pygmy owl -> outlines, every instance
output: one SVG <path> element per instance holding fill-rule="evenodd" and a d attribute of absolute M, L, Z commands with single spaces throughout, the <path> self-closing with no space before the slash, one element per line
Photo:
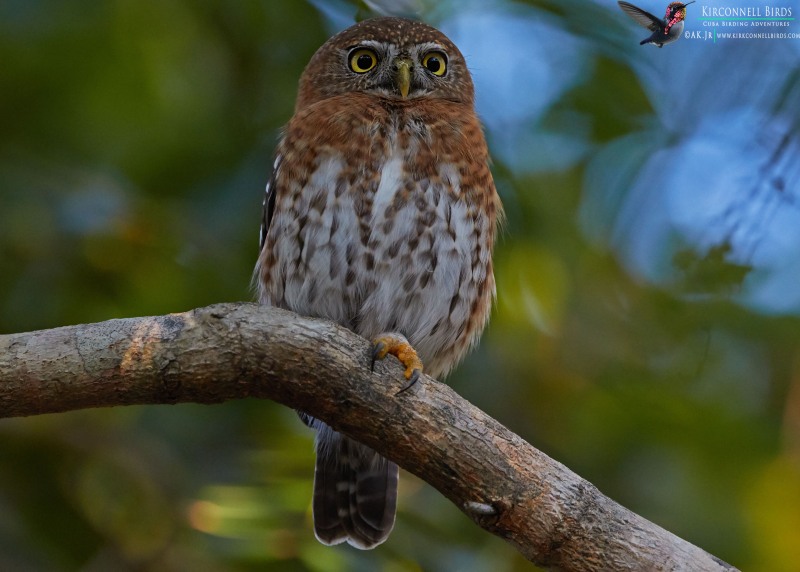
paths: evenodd
<path fill-rule="evenodd" d="M 314 55 L 301 76 L 295 110 L 281 138 L 265 195 L 260 253 L 254 274 L 261 302 L 303 315 L 333 320 L 374 342 L 373 360 L 393 354 L 404 364 L 409 385 L 416 381 L 425 363 L 426 373 L 438 378 L 448 373 L 478 339 L 487 322 L 495 288 L 491 256 L 501 205 L 490 173 L 487 147 L 474 107 L 473 84 L 462 54 L 444 34 L 425 24 L 404 19 L 384 17 L 363 21 L 330 38 Z M 360 549 L 369 549 L 386 540 L 395 521 L 398 467 L 369 448 L 337 432 L 323 422 L 301 413 L 303 420 L 317 430 L 313 508 L 315 535 L 324 544 L 348 543 Z"/>

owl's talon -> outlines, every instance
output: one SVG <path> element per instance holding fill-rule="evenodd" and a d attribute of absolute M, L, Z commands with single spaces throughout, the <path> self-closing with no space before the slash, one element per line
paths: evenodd
<path fill-rule="evenodd" d="M 373 346 L 372 352 L 371 367 L 371 371 L 375 372 L 374 371 L 375 363 L 378 360 L 383 360 L 388 352 L 386 344 L 382 341 L 376 340 Z"/>
<path fill-rule="evenodd" d="M 372 368 L 374 372 L 374 365 L 376 360 L 382 360 L 388 355 L 394 355 L 406 368 L 404 374 L 409 383 L 398 391 L 397 394 L 405 392 L 412 387 L 419 381 L 423 368 L 423 364 L 416 352 L 405 337 L 399 334 L 391 333 L 380 334 L 373 342 L 372 359 Z"/>
<path fill-rule="evenodd" d="M 401 389 L 394 394 L 398 395 L 403 393 L 411 388 L 419 381 L 421 374 L 421 370 L 415 369 L 412 373 L 411 377 L 409 379 L 409 383 Z"/>

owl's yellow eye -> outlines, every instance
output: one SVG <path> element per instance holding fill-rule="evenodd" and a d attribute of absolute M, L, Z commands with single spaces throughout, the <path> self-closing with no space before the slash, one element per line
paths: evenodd
<path fill-rule="evenodd" d="M 377 64 L 377 56 L 372 50 L 361 48 L 362 49 L 357 49 L 352 52 L 349 60 L 352 71 L 359 73 L 365 73 L 374 68 Z"/>
<path fill-rule="evenodd" d="M 425 55 L 422 60 L 422 65 L 429 71 L 435 75 L 441 77 L 446 73 L 447 65 L 447 60 L 445 55 L 441 52 L 437 51 L 433 51 Z"/>

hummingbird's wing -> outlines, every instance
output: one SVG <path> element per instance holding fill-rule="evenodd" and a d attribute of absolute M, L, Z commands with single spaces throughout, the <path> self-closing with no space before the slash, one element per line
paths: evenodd
<path fill-rule="evenodd" d="M 655 31 L 664 27 L 664 24 L 661 19 L 648 12 L 637 7 L 627 2 L 619 0 L 618 3 L 620 7 L 626 14 L 640 25 L 647 28 L 651 31 Z"/>

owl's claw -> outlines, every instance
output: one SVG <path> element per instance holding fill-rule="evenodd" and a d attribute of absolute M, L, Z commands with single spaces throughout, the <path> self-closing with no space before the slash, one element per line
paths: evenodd
<path fill-rule="evenodd" d="M 409 379 L 409 383 L 402 388 L 398 391 L 397 391 L 395 395 L 398 395 L 408 390 L 412 387 L 419 381 L 421 374 L 421 369 L 414 369 Z"/>
<path fill-rule="evenodd" d="M 397 392 L 397 394 L 403 393 L 415 385 L 419 380 L 422 372 L 423 366 L 422 362 L 413 348 L 405 337 L 399 334 L 391 333 L 385 333 L 378 336 L 373 342 L 372 358 L 371 367 L 374 372 L 374 365 L 376 360 L 382 360 L 389 354 L 394 355 L 406 368 L 404 374 L 409 383 Z"/>
<path fill-rule="evenodd" d="M 373 344 L 371 364 L 371 372 L 372 370 L 374 373 L 375 361 L 384 359 L 387 352 L 383 350 L 385 350 L 386 345 L 383 341 L 376 340 Z"/>

